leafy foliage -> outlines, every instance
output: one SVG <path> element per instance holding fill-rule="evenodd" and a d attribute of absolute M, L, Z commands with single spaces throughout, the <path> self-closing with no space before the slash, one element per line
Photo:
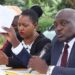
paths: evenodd
<path fill-rule="evenodd" d="M 0 37 L 0 48 L 1 50 L 2 46 L 6 40 L 5 39 L 1 34 Z"/>
<path fill-rule="evenodd" d="M 53 21 L 55 15 L 58 11 L 59 10 L 64 8 L 67 7 L 75 8 L 75 0 L 0 0 L 0 2 L 6 3 L 4 4 L 7 5 L 17 5 L 18 6 L 23 10 L 27 8 L 29 8 L 33 5 L 37 4 L 37 5 L 41 6 L 44 12 L 44 13 L 39 22 L 40 25 L 38 26 L 40 27 L 39 30 L 43 31 L 44 30 L 49 26 L 47 25 L 52 25 Z M 52 22 L 50 22 L 51 19 Z M 50 21 L 49 19 L 50 17 Z M 46 18 L 46 19 L 45 20 L 45 18 Z M 42 27 L 42 25 L 43 25 L 43 26 Z"/>
<path fill-rule="evenodd" d="M 42 17 L 39 19 L 39 23 L 38 30 L 42 31 L 42 32 L 52 25 L 53 24 L 53 20 L 55 15 L 58 11 L 59 10 L 65 8 L 70 8 L 68 7 L 73 8 L 75 8 L 75 0 L 0 0 L 0 4 L 9 5 L 17 5 L 18 6 L 23 10 L 27 8 L 29 8 L 33 5 L 37 4 L 37 5 L 41 6 L 44 12 Z M 0 36 L 0 43 L 4 41 L 2 39 Z"/>
<path fill-rule="evenodd" d="M 4 4 L 5 2 L 5 0 L 0 0 L 0 4 Z"/>
<path fill-rule="evenodd" d="M 41 17 L 39 21 L 38 30 L 42 32 L 48 29 L 49 29 L 49 27 L 53 25 L 53 19 L 49 17 Z"/>

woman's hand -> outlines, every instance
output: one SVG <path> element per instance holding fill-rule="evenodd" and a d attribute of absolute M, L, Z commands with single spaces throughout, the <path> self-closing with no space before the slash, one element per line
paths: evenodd
<path fill-rule="evenodd" d="M 15 31 L 13 27 L 9 28 L 3 27 L 3 29 L 8 33 L 2 33 L 2 35 L 4 35 L 8 41 L 12 43 L 13 47 L 15 47 L 19 44 L 19 40 L 17 39 Z"/>
<path fill-rule="evenodd" d="M 2 33 L 2 35 L 4 35 L 9 42 L 13 42 L 12 41 L 14 37 L 16 38 L 15 32 L 13 28 L 14 27 L 9 28 L 3 27 L 3 28 L 6 32 L 7 33 Z"/>

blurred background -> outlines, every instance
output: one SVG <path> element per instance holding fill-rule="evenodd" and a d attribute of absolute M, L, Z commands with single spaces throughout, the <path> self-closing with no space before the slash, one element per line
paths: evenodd
<path fill-rule="evenodd" d="M 50 30 L 51 26 L 52 27 L 54 19 L 54 17 L 58 10 L 65 8 L 75 8 L 75 0 L 0 0 L 0 4 L 6 6 L 16 6 L 16 11 L 18 8 L 22 10 L 32 7 L 31 6 L 38 4 L 37 5 L 41 6 L 41 8 L 42 8 L 44 12 L 42 16 L 41 18 L 40 16 L 39 23 L 38 31 L 39 29 L 42 33 L 43 32 L 47 30 Z M 0 36 L 0 47 L 1 49 L 2 45 L 5 41 L 4 37 L 1 35 Z"/>

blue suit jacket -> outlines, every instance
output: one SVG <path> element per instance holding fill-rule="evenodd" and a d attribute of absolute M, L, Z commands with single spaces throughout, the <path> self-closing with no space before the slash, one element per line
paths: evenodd
<path fill-rule="evenodd" d="M 19 63 L 20 61 L 21 63 L 24 67 L 27 67 L 30 57 L 31 59 L 31 54 L 28 53 L 27 50 L 26 51 L 24 47 L 21 52 L 17 55 L 14 55 L 14 57 L 18 59 Z"/>
<path fill-rule="evenodd" d="M 47 43 L 51 45 L 51 41 L 44 36 L 43 34 L 39 33 L 40 34 L 36 39 L 33 44 L 30 50 L 30 54 L 33 55 L 37 55 L 38 56 L 43 48 Z M 14 68 L 18 67 L 16 68 L 21 67 L 27 67 L 25 66 L 24 66 L 20 60 L 15 57 L 17 56 L 13 55 L 13 52 L 11 50 L 12 45 L 9 41 L 8 43 L 3 49 L 4 53 L 9 57 L 9 64 L 6 66 L 10 66 Z M 21 41 L 23 40 L 18 39 Z M 23 56 L 22 52 L 21 53 Z M 19 38 L 19 37 L 18 36 L 18 38 Z M 21 57 L 21 59 L 22 59 L 22 58 Z M 49 64 L 49 61 L 48 62 Z"/>
<path fill-rule="evenodd" d="M 65 67 L 61 67 L 55 66 L 54 70 L 52 71 L 52 75 L 75 75 L 75 42 L 71 51 L 67 65 L 66 69 Z M 49 64 L 54 65 L 56 65 L 58 60 L 63 48 L 64 44 L 64 43 L 59 41 L 56 39 L 55 39 L 52 44 L 52 46 L 51 50 L 49 50 L 48 54 L 47 52 L 44 59 L 47 60 L 50 60 L 52 62 Z M 23 49 L 21 53 L 17 56 L 16 56 L 22 63 L 23 64 L 25 65 L 23 66 L 27 66 L 28 64 L 28 62 L 31 56 L 30 55 L 27 51 Z M 49 54 L 49 52 L 50 52 L 50 53 Z M 48 57 L 48 55 L 49 55 L 49 56 Z M 51 57 L 50 58 L 50 56 L 51 56 Z M 50 59 L 48 59 L 48 58 L 49 58 Z"/>
<path fill-rule="evenodd" d="M 75 75 L 75 68 L 71 68 L 67 67 L 69 68 L 59 67 L 55 67 L 51 75 Z"/>
<path fill-rule="evenodd" d="M 60 56 L 61 53 L 64 46 L 64 43 L 57 40 L 56 40 L 53 45 L 51 52 L 51 63 L 52 65 L 56 65 Z M 67 67 L 75 67 L 75 44 L 74 42 L 72 49 L 68 60 Z"/>
<path fill-rule="evenodd" d="M 60 67 L 56 66 L 53 71 L 52 74 L 53 75 L 75 75 L 75 44 L 74 42 L 72 49 L 68 60 L 67 67 L 65 69 L 64 67 Z M 57 38 L 55 38 L 52 44 L 51 55 L 51 65 L 56 65 L 57 63 L 61 53 L 64 46 L 64 43 L 59 41 Z"/>

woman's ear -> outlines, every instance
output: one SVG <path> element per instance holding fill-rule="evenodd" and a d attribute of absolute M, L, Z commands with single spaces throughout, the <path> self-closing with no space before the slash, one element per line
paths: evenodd
<path fill-rule="evenodd" d="M 38 24 L 36 23 L 34 25 L 36 31 L 38 28 Z"/>

